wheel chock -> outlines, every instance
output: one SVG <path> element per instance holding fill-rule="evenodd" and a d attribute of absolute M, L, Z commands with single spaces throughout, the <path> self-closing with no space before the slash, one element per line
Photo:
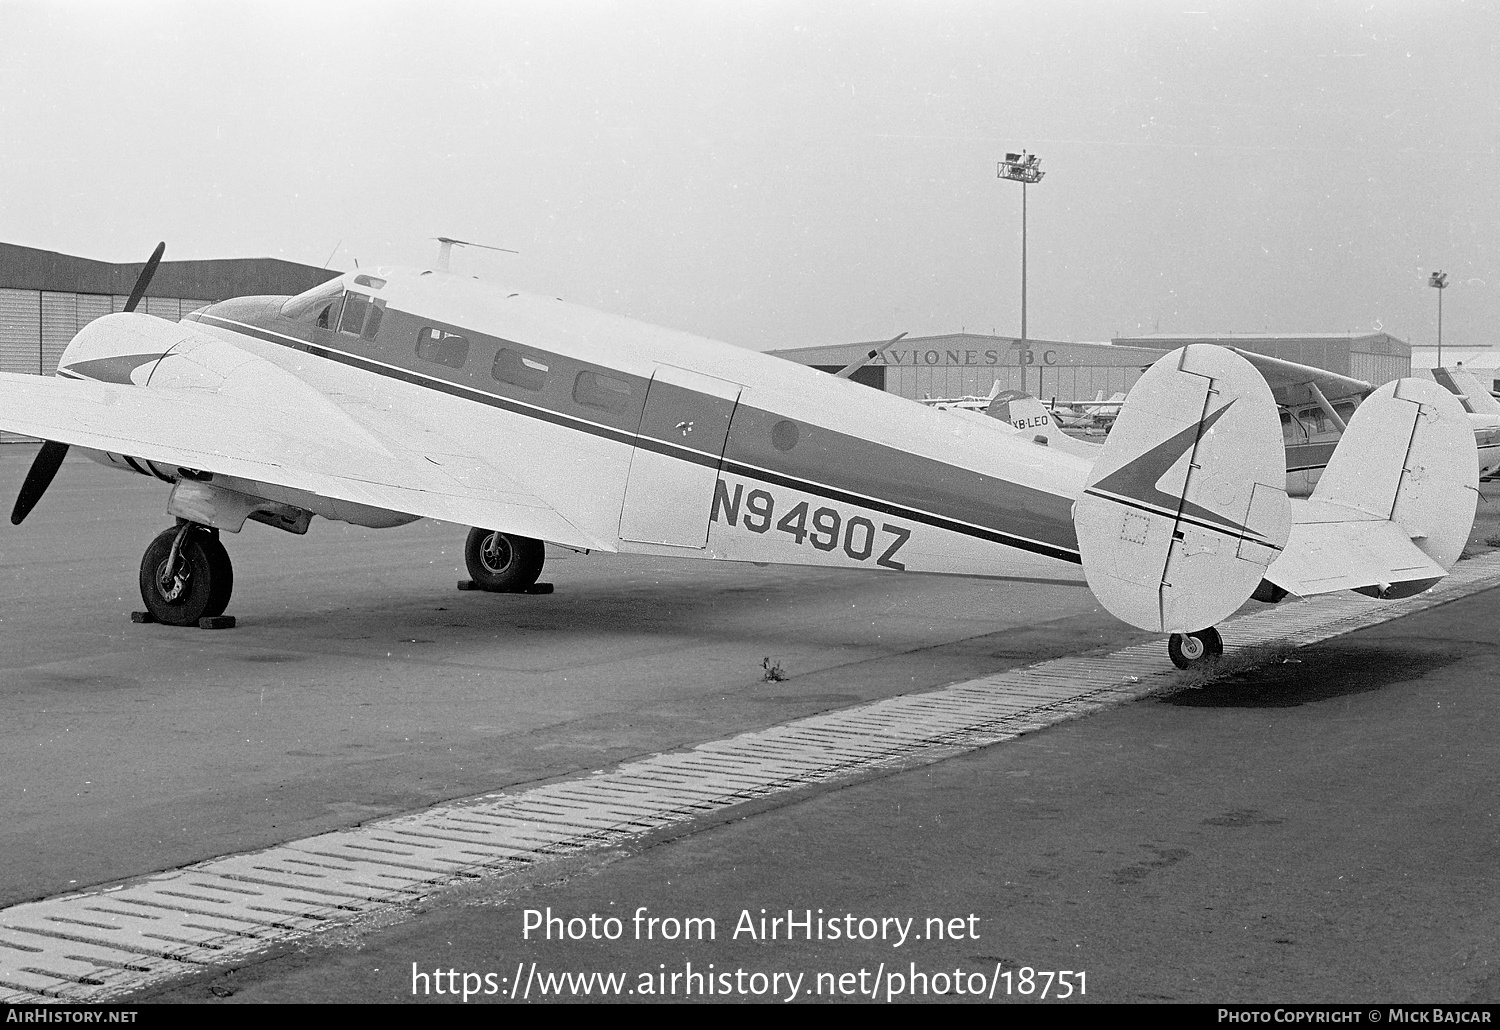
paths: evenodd
<path fill-rule="evenodd" d="M 236 621 L 234 616 L 221 615 L 213 617 L 204 617 L 199 619 L 198 624 L 199 628 L 208 630 L 231 629 L 235 627 Z"/>
<path fill-rule="evenodd" d="M 489 592 L 520 593 L 534 595 L 550 594 L 554 592 L 554 583 L 535 583 L 520 590 L 489 591 Z M 459 581 L 456 588 L 461 591 L 486 591 L 484 587 L 473 581 Z"/>
<path fill-rule="evenodd" d="M 148 611 L 131 611 L 131 622 L 139 624 L 146 624 L 155 623 L 158 621 L 154 615 Z"/>

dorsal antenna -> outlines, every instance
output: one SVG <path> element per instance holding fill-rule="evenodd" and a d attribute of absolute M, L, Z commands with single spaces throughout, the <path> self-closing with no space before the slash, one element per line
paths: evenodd
<path fill-rule="evenodd" d="M 515 254 L 520 254 L 517 250 L 443 237 L 435 238 L 439 245 L 437 264 L 437 270 L 445 272 L 450 270 L 451 249 L 454 245 L 480 248 Z"/>

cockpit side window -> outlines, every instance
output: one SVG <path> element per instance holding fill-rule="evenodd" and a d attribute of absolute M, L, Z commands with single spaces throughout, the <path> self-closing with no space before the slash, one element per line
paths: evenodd
<path fill-rule="evenodd" d="M 370 298 L 363 294 L 352 292 L 346 292 L 339 324 L 339 331 L 351 335 L 361 335 L 366 317 L 371 307 Z"/>
<path fill-rule="evenodd" d="M 448 333 L 441 329 L 432 327 L 425 327 L 419 332 L 416 344 L 416 355 L 422 359 L 454 368 L 461 368 L 466 364 L 469 351 L 469 342 L 466 337 Z"/>

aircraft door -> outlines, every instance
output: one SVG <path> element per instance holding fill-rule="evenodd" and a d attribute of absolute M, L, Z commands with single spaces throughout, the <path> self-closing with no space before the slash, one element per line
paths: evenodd
<path fill-rule="evenodd" d="M 730 425 L 741 387 L 734 383 L 671 366 L 659 365 L 648 388 L 636 446 L 632 456 L 620 525 L 621 540 L 695 548 L 706 548 L 712 500 Z"/>

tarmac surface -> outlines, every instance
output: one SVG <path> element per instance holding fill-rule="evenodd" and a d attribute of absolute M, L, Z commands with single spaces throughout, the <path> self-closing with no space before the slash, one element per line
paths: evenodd
<path fill-rule="evenodd" d="M 924 689 L 1087 647 L 1150 639 L 1101 613 L 1085 585 L 963 579 L 553 552 L 542 575 L 557 592 L 538 596 L 462 592 L 464 528 L 428 522 L 378 532 L 319 520 L 304 538 L 254 524 L 222 538 L 235 564 L 234 630 L 214 631 L 133 624 L 140 557 L 152 537 L 168 526 L 165 483 L 108 469 L 74 455 L 25 524 L 0 531 L 0 742 L 0 906 L 293 839 L 458 797 L 562 776 L 891 694 Z M 0 498 L 13 498 L 37 449 L 33 444 L 0 446 Z M 782 667 L 786 682 L 766 682 L 763 660 Z"/>
<path fill-rule="evenodd" d="M 798 973 L 798 1000 L 887 996 L 892 972 L 928 974 L 914 1000 L 967 1000 L 977 972 L 1001 999 L 1024 1000 L 1024 970 L 1085 972 L 1070 1001 L 1499 1001 L 1500 793 L 1495 592 L 1304 648 L 1291 662 L 1091 716 L 930 766 L 782 794 L 630 844 L 445 891 L 416 906 L 276 948 L 246 965 L 138 996 L 139 1001 L 460 1001 L 435 987 L 479 984 L 469 1001 L 542 1000 L 538 974 L 620 972 L 620 1000 L 643 1000 L 646 973 L 680 1000 L 711 963 L 730 999 L 786 998 Z M 0 731 L 7 818 L 0 822 L 4 904 L 253 848 L 457 796 L 586 772 L 624 759 L 1061 655 L 1148 639 L 1099 614 L 1085 588 L 587 556 L 549 562 L 550 597 L 508 597 L 456 592 L 463 530 L 429 523 L 379 533 L 320 523 L 301 541 L 257 526 L 226 540 L 236 563 L 238 630 L 209 633 L 129 624 L 138 556 L 164 519 L 165 487 L 70 459 L 48 497 L 0 551 L 0 687 L 9 715 Z M 909 920 L 907 940 L 765 940 L 743 933 L 742 912 L 758 927 L 762 908 L 768 917 Z M 622 922 L 619 941 L 524 938 L 527 911 Z M 636 940 L 634 915 L 714 920 L 713 940 Z M 0 447 L 0 497 L 14 492 L 34 448 Z M 1500 529 L 1488 500 L 1473 538 L 1478 549 Z M 764 682 L 760 659 L 779 661 L 789 679 Z M 577 982 L 547 993 L 580 996 Z"/>
<path fill-rule="evenodd" d="M 1083 1002 L 1500 1002 L 1500 696 L 1500 614 L 1492 591 L 1298 651 L 1297 660 L 1170 696 L 1137 702 L 927 767 L 757 805 L 648 843 L 550 864 L 531 874 L 455 889 L 395 918 L 283 948 L 262 962 L 139 998 L 143 1001 L 464 1002 L 434 988 L 475 988 L 467 1003 L 506 1001 L 519 970 L 534 1002 L 543 995 L 533 974 L 623 972 L 621 1000 L 640 1001 L 641 974 L 679 973 L 675 997 L 683 999 L 691 970 L 742 973 L 717 1000 L 788 998 L 787 978 L 775 995 L 751 973 L 803 975 L 801 1000 L 858 1000 L 841 992 L 874 985 L 884 1002 L 892 971 L 1002 975 L 998 1000 L 1022 1001 L 1022 969 L 1085 971 Z M 962 940 L 858 941 L 763 939 L 734 931 L 747 910 L 758 932 L 762 908 L 770 915 L 912 919 L 911 933 L 922 936 L 930 918 L 961 921 Z M 560 940 L 524 934 L 529 911 L 563 919 L 618 916 L 621 940 Z M 633 915 L 644 906 L 647 916 L 713 918 L 714 940 L 635 940 Z M 941 1000 L 931 978 L 926 992 L 904 1000 Z M 485 996 L 486 973 L 500 990 Z"/>

